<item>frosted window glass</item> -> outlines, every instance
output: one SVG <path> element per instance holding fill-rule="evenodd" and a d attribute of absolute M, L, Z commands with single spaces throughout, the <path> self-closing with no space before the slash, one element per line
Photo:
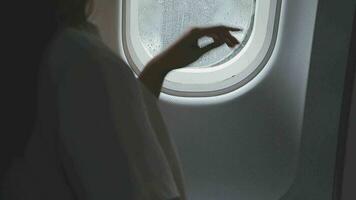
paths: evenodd
<path fill-rule="evenodd" d="M 198 26 L 225 25 L 244 28 L 242 32 L 231 33 L 243 43 L 234 49 L 230 49 L 226 44 L 210 52 L 194 63 L 189 67 L 207 67 L 216 65 L 225 62 L 237 54 L 247 42 L 252 31 L 255 7 L 255 0 L 139 0 L 139 32 L 141 41 L 148 54 L 153 57 L 169 46 L 180 36 L 191 27 Z"/>

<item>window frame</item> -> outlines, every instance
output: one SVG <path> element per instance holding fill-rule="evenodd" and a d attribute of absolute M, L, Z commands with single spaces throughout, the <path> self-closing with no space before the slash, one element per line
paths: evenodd
<path fill-rule="evenodd" d="M 222 95 L 237 90 L 246 84 L 259 74 L 266 64 L 272 54 L 276 41 L 282 0 L 256 0 L 254 21 L 251 35 L 244 47 L 238 54 L 226 62 L 214 67 L 208 68 L 186 68 L 175 70 L 168 74 L 162 88 L 162 92 L 169 95 L 184 97 L 208 97 Z M 129 23 L 138 19 L 138 14 L 131 12 L 132 7 L 137 7 L 138 1 L 122 0 L 119 6 L 121 15 L 119 21 L 119 38 L 120 54 L 130 66 L 136 75 L 140 74 L 144 67 L 144 63 L 151 59 L 139 39 L 138 23 Z M 236 67 L 237 65 L 244 67 Z"/>

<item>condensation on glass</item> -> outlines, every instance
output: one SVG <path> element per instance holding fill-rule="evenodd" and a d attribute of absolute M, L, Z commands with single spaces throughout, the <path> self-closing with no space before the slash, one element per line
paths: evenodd
<path fill-rule="evenodd" d="M 208 53 L 188 67 L 210 67 L 218 65 L 227 61 L 240 52 L 248 40 L 251 34 L 254 20 L 255 0 L 139 0 L 139 33 L 141 41 L 147 53 L 152 57 L 158 54 L 174 42 L 180 36 L 191 27 L 199 27 L 219 25 L 224 25 L 243 28 L 243 32 L 231 32 L 242 43 L 237 48 L 232 49 L 224 45 Z M 204 37 L 201 42 L 206 43 L 210 40 Z"/>

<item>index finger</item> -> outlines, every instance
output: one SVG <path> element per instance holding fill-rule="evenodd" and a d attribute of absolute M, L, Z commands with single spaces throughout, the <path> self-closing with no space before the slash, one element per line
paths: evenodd
<path fill-rule="evenodd" d="M 244 30 L 240 27 L 235 27 L 225 26 L 225 28 L 229 31 L 241 31 Z"/>
<path fill-rule="evenodd" d="M 244 29 L 237 27 L 221 26 L 214 26 L 212 27 L 198 28 L 198 32 L 199 36 L 202 36 L 214 34 L 222 32 L 233 31 L 241 31 Z"/>

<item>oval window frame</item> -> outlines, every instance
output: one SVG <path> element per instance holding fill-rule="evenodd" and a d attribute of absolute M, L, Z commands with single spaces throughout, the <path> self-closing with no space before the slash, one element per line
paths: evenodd
<path fill-rule="evenodd" d="M 165 80 L 161 91 L 169 95 L 181 97 L 209 97 L 221 95 L 234 91 L 245 85 L 255 77 L 264 67 L 272 54 L 276 42 L 282 0 L 256 0 L 254 21 L 251 35 L 244 47 L 238 54 L 226 62 L 210 68 L 186 68 L 175 70 L 168 74 Z M 137 1 L 122 0 L 119 7 L 121 12 L 119 28 L 120 46 L 120 54 L 128 63 L 136 75 L 140 74 L 144 67 L 144 63 L 151 59 L 139 39 L 139 30 L 138 23 L 129 23 L 138 19 L 138 14 L 131 11 L 134 7 L 138 8 Z"/>

